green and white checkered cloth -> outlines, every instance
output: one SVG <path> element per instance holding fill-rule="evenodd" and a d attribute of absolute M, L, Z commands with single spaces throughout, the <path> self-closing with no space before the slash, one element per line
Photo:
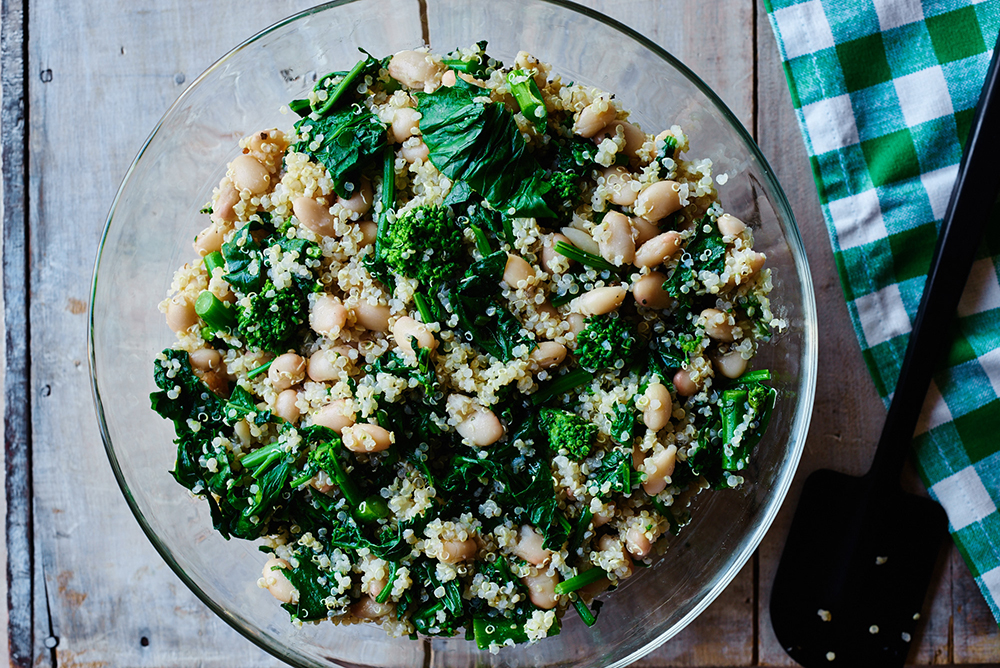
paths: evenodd
<path fill-rule="evenodd" d="M 1000 0 L 764 0 L 780 49 L 794 105 L 810 159 L 850 315 L 868 367 L 880 395 L 887 404 L 894 389 L 936 241 L 1000 25 Z M 1000 621 L 1000 341 L 1000 216 L 995 216 L 980 247 L 960 304 L 949 354 L 938 365 L 914 439 L 918 469 L 930 492 L 947 509 L 952 535 L 996 618 Z"/>

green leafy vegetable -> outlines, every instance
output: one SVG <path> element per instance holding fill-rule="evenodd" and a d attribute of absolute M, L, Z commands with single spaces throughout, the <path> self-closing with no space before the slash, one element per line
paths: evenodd
<path fill-rule="evenodd" d="M 589 317 L 585 328 L 579 335 L 577 353 L 581 366 L 590 370 L 622 368 L 632 355 L 637 342 L 637 334 L 634 325 L 624 317 L 608 314 Z"/>
<path fill-rule="evenodd" d="M 459 78 L 453 87 L 442 86 L 432 93 L 415 93 L 421 115 L 421 130 L 432 164 L 453 181 L 463 181 L 488 201 L 494 208 L 520 216 L 547 217 L 555 215 L 542 199 L 551 186 L 544 181 L 544 171 L 529 153 L 511 112 L 499 103 L 481 101 L 484 91 Z"/>
<path fill-rule="evenodd" d="M 378 156 L 386 140 L 386 126 L 377 116 L 360 105 L 353 105 L 346 108 L 332 111 L 321 119 L 315 121 L 308 117 L 297 122 L 295 128 L 303 138 L 293 146 L 292 150 L 305 154 L 326 167 L 333 182 L 333 189 L 340 197 L 349 198 L 354 190 L 360 186 L 361 168 Z M 353 186 L 349 190 L 347 184 Z"/>

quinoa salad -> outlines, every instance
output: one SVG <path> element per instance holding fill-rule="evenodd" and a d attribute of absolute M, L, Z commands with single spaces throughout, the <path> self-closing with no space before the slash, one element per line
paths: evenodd
<path fill-rule="evenodd" d="M 294 623 L 377 623 L 391 636 L 459 636 L 489 651 L 558 634 L 569 607 L 588 626 L 599 624 L 600 596 L 659 557 L 689 519 L 690 500 L 702 490 L 739 487 L 776 401 L 768 370 L 751 368 L 758 346 L 786 326 L 770 305 L 771 275 L 764 254 L 753 249 L 753 229 L 721 208 L 710 158 L 683 158 L 689 141 L 678 125 L 651 134 L 633 122 L 612 94 L 568 81 L 524 51 L 507 65 L 489 57 L 484 42 L 441 56 L 420 48 L 379 59 L 364 52 L 354 68 L 320 77 L 309 95 L 287 105 L 288 127 L 249 134 L 205 207 L 190 262 L 178 269 L 161 309 L 177 341 L 154 359 L 153 409 L 176 426 L 174 479 L 210 506 L 212 523 L 223 536 L 258 541 L 262 555 L 259 588 L 277 598 Z"/>

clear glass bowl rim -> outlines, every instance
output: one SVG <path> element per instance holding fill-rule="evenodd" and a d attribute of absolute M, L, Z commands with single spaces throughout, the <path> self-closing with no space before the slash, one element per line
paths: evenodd
<path fill-rule="evenodd" d="M 760 167 L 775 198 L 774 203 L 786 222 L 784 231 L 801 285 L 803 332 L 803 361 L 802 372 L 805 377 L 792 430 L 795 441 L 783 476 L 772 493 L 775 499 L 730 569 L 719 578 L 716 584 L 683 618 L 640 649 L 614 662 L 608 668 L 622 668 L 651 652 L 683 629 L 711 604 L 736 576 L 752 555 L 769 529 L 787 494 L 805 446 L 815 396 L 818 345 L 816 308 L 813 285 L 803 244 L 790 206 L 772 168 L 743 124 L 714 91 L 687 66 L 659 45 L 624 24 L 597 11 L 566 0 L 533 0 L 585 15 L 618 31 L 650 51 L 682 75 L 712 102 L 738 134 Z M 117 482 L 131 511 L 150 542 L 171 569 L 202 603 L 249 641 L 282 661 L 306 668 L 298 659 L 269 644 L 226 612 L 225 608 L 208 596 L 174 559 L 149 525 L 130 491 L 118 461 L 107 425 L 96 372 L 96 358 L 94 340 L 94 304 L 100 267 L 106 241 L 118 204 L 133 172 L 164 123 L 209 74 L 222 67 L 240 51 L 279 29 L 308 16 L 365 0 L 334 0 L 291 15 L 248 38 L 219 58 L 190 84 L 160 118 L 127 170 L 108 213 L 95 259 L 88 319 L 88 360 L 92 393 L 103 443 Z"/>

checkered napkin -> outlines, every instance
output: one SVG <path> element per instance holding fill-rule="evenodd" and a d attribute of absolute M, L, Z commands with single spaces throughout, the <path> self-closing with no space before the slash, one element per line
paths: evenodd
<path fill-rule="evenodd" d="M 791 94 L 810 159 L 848 308 L 863 354 L 880 396 L 887 404 L 894 389 L 936 241 L 1000 25 L 1000 0 L 977 2 L 969 0 L 764 0 L 780 49 Z M 948 356 L 939 362 L 914 439 L 918 469 L 930 492 L 947 509 L 951 532 L 995 617 L 1000 621 L 1000 338 L 1000 211 L 995 211 L 961 301 Z"/>

